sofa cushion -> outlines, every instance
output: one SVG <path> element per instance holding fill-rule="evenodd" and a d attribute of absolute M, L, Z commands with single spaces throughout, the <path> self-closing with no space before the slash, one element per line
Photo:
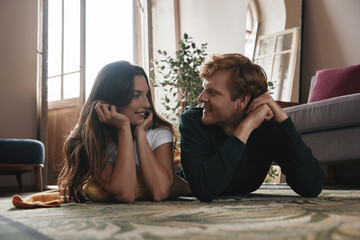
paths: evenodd
<path fill-rule="evenodd" d="M 311 148 L 313 154 L 320 164 L 324 164 L 340 162 L 342 163 L 359 161 L 360 152 L 359 143 L 360 130 L 360 126 L 354 126 L 356 127 L 340 128 L 334 129 L 326 131 L 309 133 L 302 134 L 302 138 L 305 143 Z"/>
<path fill-rule="evenodd" d="M 360 124 L 360 93 L 337 97 L 316 102 L 299 105 L 291 107 L 284 108 L 284 110 L 292 119 L 297 130 L 301 133 L 313 132 L 336 128 L 355 126 Z"/>
<path fill-rule="evenodd" d="M 347 66 L 348 67 L 319 70 L 316 73 L 316 78 L 315 83 L 311 91 L 308 102 L 313 102 L 331 98 L 334 97 L 356 93 L 360 93 L 360 65 Z"/>
<path fill-rule="evenodd" d="M 43 143 L 37 140 L 29 139 L 0 139 L 0 164 L 44 164 L 45 158 L 45 151 Z"/>

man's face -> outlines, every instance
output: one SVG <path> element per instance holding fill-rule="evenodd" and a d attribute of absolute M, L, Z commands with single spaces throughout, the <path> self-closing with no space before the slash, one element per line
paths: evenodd
<path fill-rule="evenodd" d="M 203 92 L 199 96 L 198 100 L 203 103 L 204 111 L 203 109 L 202 123 L 205 125 L 216 124 L 223 128 L 232 126 L 238 123 L 239 116 L 240 113 L 237 106 L 237 101 L 232 101 L 230 92 L 228 87 L 227 82 L 230 77 L 230 71 L 218 70 L 212 76 L 205 80 L 203 84 L 204 88 Z"/>

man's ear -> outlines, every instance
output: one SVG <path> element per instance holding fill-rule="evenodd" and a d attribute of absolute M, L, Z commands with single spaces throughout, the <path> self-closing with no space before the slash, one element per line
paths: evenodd
<path fill-rule="evenodd" d="M 237 106 L 238 110 L 245 110 L 250 100 L 250 95 L 244 95 L 246 96 L 242 96 L 237 99 Z"/>

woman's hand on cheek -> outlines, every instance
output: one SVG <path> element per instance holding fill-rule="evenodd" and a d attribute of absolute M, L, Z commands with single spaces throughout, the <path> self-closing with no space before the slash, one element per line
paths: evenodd
<path fill-rule="evenodd" d="M 148 116 L 143 123 L 135 128 L 135 136 L 137 137 L 139 131 L 143 131 L 144 132 L 153 125 L 153 113 L 152 111 L 148 111 Z"/>
<path fill-rule="evenodd" d="M 145 131 L 150 127 L 153 125 L 153 112 L 149 110 L 148 112 L 148 116 L 145 119 L 144 123 L 139 126 L 140 127 L 142 127 Z"/>
<path fill-rule="evenodd" d="M 98 117 L 100 122 L 103 123 L 120 128 L 124 127 L 125 126 L 130 126 L 130 121 L 127 116 L 123 114 L 118 112 L 116 106 L 105 103 L 101 102 L 103 101 L 98 101 L 98 102 L 95 107 Z"/>

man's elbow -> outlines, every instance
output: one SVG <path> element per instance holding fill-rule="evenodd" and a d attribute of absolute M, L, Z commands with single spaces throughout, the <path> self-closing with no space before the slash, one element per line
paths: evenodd
<path fill-rule="evenodd" d="M 322 188 L 309 188 L 311 189 L 307 189 L 301 193 L 299 194 L 303 197 L 307 197 L 312 198 L 318 197 L 322 191 Z"/>
<path fill-rule="evenodd" d="M 208 186 L 203 186 L 208 184 L 202 184 L 196 181 L 194 181 L 190 178 L 188 178 L 188 180 L 189 186 L 194 197 L 195 196 L 199 201 L 203 202 L 207 202 L 207 203 L 211 202 L 215 199 L 216 195 L 210 190 L 212 188 Z"/>
<path fill-rule="evenodd" d="M 320 171 L 316 176 L 315 174 L 316 178 L 315 176 L 312 182 L 308 184 L 308 187 L 304 194 L 301 196 L 306 197 L 318 197 L 322 191 L 324 179 L 324 175 L 322 170 L 320 167 Z"/>
<path fill-rule="evenodd" d="M 213 201 L 214 199 L 214 197 L 206 196 L 197 196 L 197 198 L 199 201 L 209 203 Z"/>
<path fill-rule="evenodd" d="M 212 193 L 211 195 L 208 191 L 195 190 L 195 192 L 192 188 L 192 192 L 197 199 L 202 202 L 206 202 L 208 203 L 213 201 L 215 197 Z"/>
<path fill-rule="evenodd" d="M 321 183 L 315 184 L 314 184 L 306 189 L 301 195 L 303 197 L 318 197 L 322 191 L 322 186 L 323 186 L 322 182 Z"/>
<path fill-rule="evenodd" d="M 297 191 L 296 191 L 300 196 L 305 197 L 311 197 L 309 198 L 317 197 L 321 194 L 323 185 L 323 179 L 321 176 L 321 178 L 314 181 L 309 182 L 303 185 L 303 187 Z"/>

